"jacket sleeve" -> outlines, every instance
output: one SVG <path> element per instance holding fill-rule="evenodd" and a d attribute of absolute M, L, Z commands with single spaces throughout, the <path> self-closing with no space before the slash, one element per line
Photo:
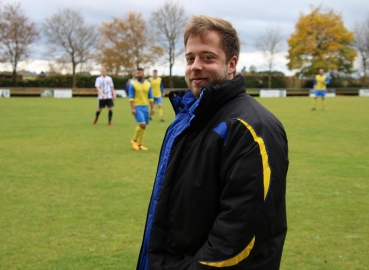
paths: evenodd
<path fill-rule="evenodd" d="M 221 181 L 224 185 L 220 200 L 220 212 L 217 217 L 207 240 L 202 247 L 196 254 L 192 263 L 188 269 L 222 269 L 226 267 L 227 270 L 244 269 L 248 266 L 263 244 L 271 235 L 273 228 L 272 222 L 284 201 L 285 186 L 281 185 L 280 189 L 274 191 L 281 194 L 277 196 L 268 196 L 272 171 L 270 165 L 278 160 L 271 160 L 270 151 L 275 151 L 267 147 L 268 136 L 263 136 L 263 126 L 258 132 L 249 124 L 239 118 L 236 124 L 230 128 L 222 154 L 222 159 L 220 171 Z M 285 184 L 285 173 L 282 168 L 277 166 L 277 170 L 281 169 L 281 182 Z M 274 201 L 266 203 L 267 199 Z M 283 140 L 278 143 L 283 144 Z"/>

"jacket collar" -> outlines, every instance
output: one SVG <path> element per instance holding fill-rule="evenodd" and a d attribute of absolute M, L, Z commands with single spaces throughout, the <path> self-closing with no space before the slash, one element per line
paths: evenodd
<path fill-rule="evenodd" d="M 191 116 L 192 119 L 195 115 L 200 117 L 209 113 L 211 113 L 219 109 L 225 104 L 232 100 L 238 96 L 244 94 L 246 89 L 245 86 L 245 80 L 242 75 L 237 75 L 233 80 L 227 80 L 221 84 L 215 85 L 209 85 L 203 88 L 201 91 L 199 99 L 197 99 L 188 89 L 187 91 L 181 90 L 177 91 L 173 91 L 168 94 L 176 114 L 178 114 L 182 109 L 186 109 L 186 110 Z"/>

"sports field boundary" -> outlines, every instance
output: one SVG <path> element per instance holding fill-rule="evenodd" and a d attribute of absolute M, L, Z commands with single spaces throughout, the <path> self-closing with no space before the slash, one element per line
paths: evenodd
<path fill-rule="evenodd" d="M 8 88 L 2 87 L 1 89 L 10 89 L 10 97 L 41 97 L 41 91 L 46 90 L 62 90 L 67 88 L 62 88 L 45 87 L 41 88 L 25 88 L 13 87 L 15 88 L 7 87 Z M 72 97 L 96 97 L 97 93 L 95 88 L 77 88 L 72 90 Z M 327 90 L 334 89 L 337 96 L 358 96 L 361 88 L 330 88 Z M 309 96 L 311 88 L 284 88 L 287 92 L 287 97 L 292 96 Z M 260 89 L 250 88 L 245 91 L 252 96 L 260 96 Z M 169 94 L 170 91 L 175 90 L 184 90 L 181 88 L 165 88 L 165 97 Z M 280 90 L 283 88 L 273 88 L 271 89 L 264 89 L 267 90 Z"/>

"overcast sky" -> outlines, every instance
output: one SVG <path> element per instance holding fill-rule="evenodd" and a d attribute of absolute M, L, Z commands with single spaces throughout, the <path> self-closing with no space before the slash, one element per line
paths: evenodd
<path fill-rule="evenodd" d="M 351 30 L 356 22 L 362 21 L 369 16 L 369 7 L 368 0 L 327 0 L 323 1 L 313 0 L 300 0 L 296 1 L 284 0 L 275 1 L 259 0 L 254 1 L 242 0 L 178 0 L 184 7 L 189 16 L 202 14 L 222 18 L 230 21 L 238 31 L 243 43 L 238 70 L 244 66 L 248 68 L 254 64 L 259 70 L 264 69 L 264 60 L 261 54 L 257 52 L 254 45 L 257 38 L 268 26 L 279 26 L 286 40 L 294 31 L 294 27 L 301 14 L 309 14 L 312 6 L 319 6 L 331 8 L 342 15 L 345 26 Z M 102 21 L 111 21 L 113 17 L 123 17 L 128 11 L 141 12 L 144 19 L 148 21 L 151 12 L 163 5 L 166 0 L 58 0 L 15 0 L 20 2 L 28 17 L 39 25 L 49 16 L 64 8 L 70 8 L 80 11 L 87 23 L 99 26 Z M 276 69 L 289 74 L 286 65 L 287 45 L 286 41 L 283 45 L 283 51 L 278 55 Z M 27 70 L 39 72 L 43 67 L 40 61 L 28 61 L 26 65 Z M 184 62 L 182 58 L 176 62 L 173 70 L 175 74 L 184 75 Z M 161 74 L 168 73 L 168 68 L 161 65 L 158 69 Z M 2 0 L 2 4 L 15 2 L 12 0 Z M 42 57 L 33 55 L 32 59 Z"/>

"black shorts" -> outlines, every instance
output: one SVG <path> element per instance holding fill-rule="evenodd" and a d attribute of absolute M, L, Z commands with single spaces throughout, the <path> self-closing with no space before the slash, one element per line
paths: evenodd
<path fill-rule="evenodd" d="M 109 108 L 113 107 L 114 105 L 113 100 L 111 99 L 99 99 L 99 103 L 98 108 L 105 108 L 107 106 Z"/>

